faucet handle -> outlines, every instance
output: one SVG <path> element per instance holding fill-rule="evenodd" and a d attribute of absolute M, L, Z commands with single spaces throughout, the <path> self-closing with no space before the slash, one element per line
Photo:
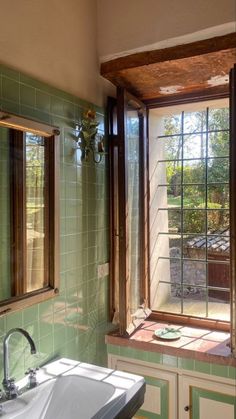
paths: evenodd
<path fill-rule="evenodd" d="M 37 386 L 38 382 L 37 384 L 37 379 L 36 374 L 39 369 L 38 367 L 36 368 L 30 368 L 24 373 L 29 376 L 28 382 L 28 386 L 29 388 L 33 388 L 33 387 Z"/>
<path fill-rule="evenodd" d="M 15 384 L 15 378 L 9 378 L 9 379 L 5 386 L 5 391 L 7 399 L 13 399 L 17 397 L 18 393 L 18 388 Z"/>

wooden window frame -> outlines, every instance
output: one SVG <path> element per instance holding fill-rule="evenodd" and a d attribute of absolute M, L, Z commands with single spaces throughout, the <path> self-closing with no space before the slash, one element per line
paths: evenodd
<path fill-rule="evenodd" d="M 179 314 L 157 311 L 152 311 L 150 319 L 156 321 L 161 321 L 169 323 L 183 324 L 187 326 L 200 327 L 204 327 L 213 330 L 219 330 L 227 332 L 231 329 L 230 321 L 218 320 L 211 319 L 183 314 Z M 213 100 L 225 99 L 229 99 L 229 93 L 224 93 L 219 95 L 216 88 L 215 94 L 211 91 L 210 95 L 206 92 L 202 92 L 199 94 L 192 93 L 188 95 L 180 95 L 174 99 L 172 97 L 168 98 L 166 97 L 164 98 L 149 104 L 148 109 L 156 109 L 166 107 L 176 106 L 202 102 Z M 231 152 L 230 154 L 230 164 L 232 164 Z M 232 289 L 232 278 L 231 280 L 231 291 Z M 232 232 L 231 234 L 231 244 L 232 242 Z M 232 271 L 232 264 L 231 266 L 231 273 Z M 231 306 L 232 308 L 232 302 L 230 302 Z M 233 211 L 231 209 L 230 213 Z"/>
<path fill-rule="evenodd" d="M 0 315 L 12 311 L 18 310 L 46 300 L 53 297 L 59 293 L 59 163 L 59 155 L 60 151 L 59 136 L 59 131 L 50 127 L 43 125 L 45 129 L 42 134 L 45 146 L 45 185 L 44 200 L 45 204 L 44 215 L 45 228 L 44 255 L 45 287 L 26 293 L 25 294 L 26 250 L 26 219 L 24 202 L 26 198 L 25 185 L 25 162 L 24 131 L 16 129 L 9 129 L 10 159 L 10 195 L 11 209 L 10 213 L 11 223 L 11 289 L 12 297 L 0 302 Z M 29 121 L 25 120 L 26 128 Z M 31 128 L 29 128 L 28 132 L 32 132 Z M 44 131 L 49 132 L 46 136 Z M 32 126 L 35 124 L 30 121 Z"/>
<path fill-rule="evenodd" d="M 113 319 L 115 303 L 115 279 L 117 275 L 117 268 L 118 266 L 119 284 L 119 307 L 123 307 L 119 312 L 119 327 L 121 335 L 126 335 L 131 321 L 129 313 L 129 276 L 126 250 L 128 245 L 127 216 L 127 179 L 125 175 L 127 172 L 127 164 L 126 160 L 127 146 L 125 139 L 125 130 L 123 114 L 125 113 L 124 100 L 129 100 L 134 104 L 134 109 L 138 110 L 139 124 L 140 180 L 139 191 L 141 197 L 147 197 L 142 202 L 140 209 L 140 247 L 142 250 L 140 254 L 140 277 L 144 279 L 140 282 L 140 294 L 141 300 L 139 304 L 148 305 L 149 297 L 149 292 L 148 251 L 149 253 L 148 238 L 149 219 L 148 212 L 148 184 L 147 149 L 145 116 L 146 108 L 144 104 L 131 95 L 125 92 L 123 88 L 118 88 L 117 93 L 117 101 L 112 98 L 108 98 L 108 125 L 110 168 L 110 263 L 111 267 L 110 272 L 111 276 L 110 287 L 110 318 Z M 118 131 L 116 131 L 116 117 L 118 120 Z M 119 261 L 117 264 L 117 251 L 119 249 Z"/>
<path fill-rule="evenodd" d="M 111 242 L 110 253 L 111 257 L 110 262 L 111 266 L 110 299 L 110 318 L 114 313 L 114 277 L 115 271 L 114 264 L 115 258 L 113 244 L 115 238 L 114 229 L 114 203 L 112 199 L 114 192 L 114 169 L 113 148 L 118 147 L 119 141 L 119 135 L 115 134 L 115 125 L 113 115 L 118 102 L 114 99 L 110 98 L 108 102 L 108 123 L 110 166 L 110 195 L 111 199 L 110 208 L 110 244 Z M 233 290 L 233 295 L 231 299 L 231 310 L 234 310 L 231 315 L 232 321 L 230 322 L 198 317 L 194 317 L 190 315 L 168 313 L 153 311 L 150 316 L 150 320 L 171 323 L 183 324 L 195 327 L 204 327 L 215 330 L 229 331 L 235 323 L 235 311 L 232 307 L 234 304 L 232 301 L 235 297 L 235 290 L 236 286 L 233 274 L 231 281 L 231 290 Z M 216 100 L 220 98 L 228 98 L 229 94 L 225 93 L 219 97 L 217 90 L 215 96 L 211 90 L 211 95 L 205 94 L 200 95 L 192 94 L 187 98 L 184 96 L 174 100 L 170 97 L 169 103 L 166 97 L 163 101 L 159 100 L 157 105 L 150 104 L 147 108 L 147 112 L 151 109 L 159 107 L 163 107 L 210 100 Z M 143 280 L 143 289 L 148 306 L 150 299 L 150 282 L 149 265 L 146 269 L 147 274 Z M 124 334 L 127 303 L 123 304 L 125 300 L 123 294 L 123 300 L 119 299 L 123 306 L 121 310 L 123 318 L 123 327 L 120 328 L 120 335 Z M 146 204 L 148 209 L 147 218 L 149 210 L 149 183 L 147 182 L 144 195 Z M 146 173 L 148 179 L 148 142 L 147 140 L 146 151 Z M 235 263 L 235 256 L 231 263 L 231 273 L 236 272 Z M 147 249 L 146 255 L 149 255 L 149 240 L 145 238 Z M 234 235 L 231 231 L 231 242 L 235 248 L 233 240 Z M 235 120 L 232 124 L 232 116 L 231 118 L 231 124 L 235 132 Z M 235 332 L 233 335 L 234 345 L 236 346 Z M 233 212 L 232 201 L 231 202 L 231 213 Z M 232 166 L 232 160 L 230 155 L 230 163 Z M 119 174 L 122 178 L 122 169 Z M 235 92 L 233 100 L 235 104 Z M 233 187 L 231 178 L 231 188 Z"/>

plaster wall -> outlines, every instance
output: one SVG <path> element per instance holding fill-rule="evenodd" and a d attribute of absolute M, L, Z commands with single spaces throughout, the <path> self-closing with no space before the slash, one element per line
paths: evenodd
<path fill-rule="evenodd" d="M 101 61 L 112 59 L 117 55 L 124 55 L 140 49 L 145 50 L 166 47 L 228 33 L 232 32 L 236 30 L 236 5 L 235 0 L 197 0 L 183 0 L 179 1 L 173 0 L 121 0 L 117 1 L 113 0 L 97 0 L 98 8 L 98 50 Z"/>
<path fill-rule="evenodd" d="M 96 19 L 97 13 L 95 0 L 20 0 L 11 0 L 7 1 L 0 0 L 1 12 L 0 39 L 0 57 L 1 63 L 17 70 L 48 84 L 96 104 L 102 105 L 104 92 L 109 84 L 99 76 L 99 66 L 97 56 L 97 41 L 96 34 L 97 26 Z"/>

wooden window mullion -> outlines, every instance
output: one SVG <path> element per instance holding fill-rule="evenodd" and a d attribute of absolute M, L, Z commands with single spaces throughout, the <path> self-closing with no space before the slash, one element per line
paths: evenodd
<path fill-rule="evenodd" d="M 25 179 L 26 175 L 25 164 L 25 156 L 24 137 L 23 132 L 10 130 L 10 149 L 11 161 L 10 176 L 11 198 L 11 288 L 12 296 L 18 296 L 24 294 L 26 289 L 26 263 L 27 265 L 26 256 L 26 213 L 25 204 L 26 200 Z"/>

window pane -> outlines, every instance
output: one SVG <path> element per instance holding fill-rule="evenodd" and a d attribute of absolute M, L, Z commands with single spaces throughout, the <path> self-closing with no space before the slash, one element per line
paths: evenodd
<path fill-rule="evenodd" d="M 180 136 L 172 136 L 174 137 L 169 137 L 159 138 L 158 141 L 158 147 L 159 159 L 162 160 L 178 160 L 182 158 L 182 137 Z"/>
<path fill-rule="evenodd" d="M 187 207 L 192 208 L 200 206 L 203 208 L 205 207 L 205 200 L 206 194 L 204 185 L 193 185 L 189 186 L 184 186 L 183 189 L 183 207 Z"/>
<path fill-rule="evenodd" d="M 225 260 L 229 261 L 230 255 L 230 245 L 229 228 L 225 229 L 222 229 L 214 234 L 215 235 L 208 235 L 207 238 L 207 247 L 208 259 L 219 260 Z"/>
<path fill-rule="evenodd" d="M 183 236 L 183 254 L 185 259 L 207 260 L 206 259 L 206 236 L 204 235 L 199 235 L 195 234 L 197 235 L 189 235 Z"/>
<path fill-rule="evenodd" d="M 45 285 L 44 268 L 44 240 L 45 236 L 44 215 L 45 204 L 44 189 L 45 180 L 44 157 L 44 139 L 41 137 L 28 133 L 27 133 L 25 138 L 26 150 L 26 220 L 27 230 L 26 234 L 27 252 L 27 283 L 26 287 L 28 292 L 41 288 Z"/>
<path fill-rule="evenodd" d="M 164 297 L 155 305 L 155 304 L 152 305 L 152 309 L 157 310 L 163 312 L 168 312 L 172 313 L 181 314 L 182 293 L 182 289 L 180 284 L 176 284 L 161 282 L 158 287 L 157 291 L 157 295 Z"/>
<path fill-rule="evenodd" d="M 206 135 L 204 134 L 199 134 L 197 135 L 192 135 L 184 136 L 183 157 L 185 159 L 204 158 L 206 155 Z"/>
<path fill-rule="evenodd" d="M 200 183 L 205 183 L 206 174 L 205 165 L 205 160 L 186 160 L 188 161 L 183 161 L 183 182 L 184 184 L 195 183 L 199 184 Z"/>
<path fill-rule="evenodd" d="M 205 211 L 203 210 L 183 210 L 183 233 L 200 233 L 198 234 L 206 233 L 206 218 Z"/>
<path fill-rule="evenodd" d="M 158 232 L 161 233 L 177 233 L 180 231 L 181 227 L 181 211 L 177 209 L 170 209 L 168 210 L 159 210 L 157 215 L 158 219 Z"/>
<path fill-rule="evenodd" d="M 229 108 L 222 108 L 218 109 L 209 109 L 209 130 L 221 130 L 225 129 L 228 130 L 229 128 Z"/>
<path fill-rule="evenodd" d="M 171 115 L 163 118 L 163 130 L 162 130 L 160 135 L 167 135 L 165 136 L 179 134 L 181 131 L 181 120 L 182 114 L 174 114 L 176 115 Z"/>
<path fill-rule="evenodd" d="M 206 111 L 204 110 L 205 111 L 191 112 L 184 112 L 184 133 L 191 133 L 205 131 L 206 129 Z"/>
<path fill-rule="evenodd" d="M 223 300 L 223 292 L 228 295 L 228 289 L 221 287 L 219 290 L 217 275 L 212 275 L 213 271 L 217 269 L 221 279 L 226 277 L 229 284 L 229 252 L 230 248 L 229 237 L 229 117 L 227 108 L 217 109 L 204 108 L 199 103 L 199 111 L 186 112 L 187 105 L 176 121 L 160 116 L 158 123 L 161 128 L 164 119 L 168 121 L 168 128 L 165 139 L 162 131 L 162 138 L 158 139 L 164 151 L 163 156 L 176 161 L 159 162 L 161 166 L 156 180 L 159 185 L 155 191 L 158 196 L 155 200 L 156 208 L 156 221 L 153 225 L 157 232 L 155 242 L 151 247 L 152 255 L 152 264 L 156 266 L 152 271 L 152 293 L 158 294 L 153 300 L 155 307 L 164 311 L 177 312 L 200 317 L 218 318 L 218 304 L 229 304 L 225 294 Z M 217 290 L 222 298 L 216 306 L 211 293 Z M 165 298 L 158 295 L 163 291 Z M 155 235 L 152 230 L 151 241 Z M 155 256 L 157 261 L 155 265 Z"/>
<path fill-rule="evenodd" d="M 209 133 L 208 142 L 208 157 L 224 157 L 229 156 L 229 132 L 215 132 L 213 133 Z"/>
<path fill-rule="evenodd" d="M 208 233 L 213 233 L 222 229 L 225 229 L 229 227 L 229 211 L 227 210 L 208 210 L 207 213 L 207 217 Z"/>
<path fill-rule="evenodd" d="M 210 183 L 223 182 L 229 182 L 229 159 L 227 158 L 222 158 L 216 159 L 210 158 L 208 161 L 208 182 Z"/>
<path fill-rule="evenodd" d="M 207 317 L 207 290 L 206 288 L 196 287 L 189 285 L 190 286 L 185 286 L 183 292 L 183 314 L 192 315 L 194 315 L 200 317 Z"/>
<path fill-rule="evenodd" d="M 183 283 L 187 286 L 191 287 L 192 288 L 202 286 L 206 287 L 206 264 L 207 263 L 193 260 L 195 261 L 188 260 L 190 261 L 184 261 L 183 264 Z"/>
<path fill-rule="evenodd" d="M 128 262 L 130 277 L 130 302 L 131 314 L 133 314 L 137 309 L 140 303 L 140 227 L 140 195 L 139 197 L 140 189 L 140 180 L 139 169 L 140 165 L 139 140 L 139 119 L 136 111 L 132 110 L 127 110 L 126 127 L 127 152 L 128 156 L 127 169 L 128 191 L 128 200 L 127 204 L 128 214 L 128 223 L 129 227 L 128 236 L 129 249 L 128 256 Z"/>
<path fill-rule="evenodd" d="M 207 207 L 209 208 L 213 208 L 214 204 L 219 208 L 229 208 L 229 185 L 225 184 L 222 184 L 218 183 L 220 184 L 213 184 L 208 186 L 207 191 L 208 204 Z"/>

